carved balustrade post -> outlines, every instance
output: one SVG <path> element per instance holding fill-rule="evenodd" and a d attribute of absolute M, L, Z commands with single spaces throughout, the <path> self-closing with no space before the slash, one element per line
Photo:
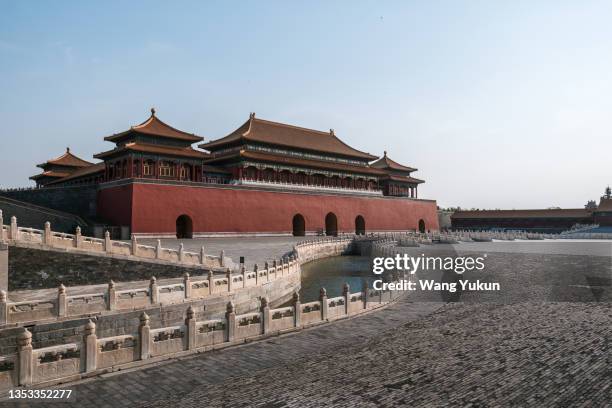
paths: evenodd
<path fill-rule="evenodd" d="M 225 266 L 225 252 L 223 249 L 220 253 L 220 265 L 221 267 Z"/>
<path fill-rule="evenodd" d="M 202 246 L 200 252 L 200 262 L 203 266 L 206 262 L 206 257 L 205 250 L 204 246 Z"/>
<path fill-rule="evenodd" d="M 67 304 L 66 293 L 66 287 L 62 284 L 60 284 L 58 288 L 58 317 L 65 317 L 66 315 L 66 308 Z"/>
<path fill-rule="evenodd" d="M 153 275 L 150 280 L 150 286 L 149 291 L 151 304 L 157 304 L 159 300 L 158 299 L 159 292 L 158 291 L 158 285 L 156 281 L 156 279 Z"/>
<path fill-rule="evenodd" d="M 108 310 L 115 310 L 116 308 L 116 291 L 115 282 L 111 279 L 108 284 L 108 299 L 107 297 L 108 303 Z"/>
<path fill-rule="evenodd" d="M 7 292 L 4 290 L 0 290 L 0 325 L 4 325 L 7 323 L 8 319 L 8 309 L 7 296 Z"/>
<path fill-rule="evenodd" d="M 246 267 L 243 265 L 241 268 L 241 272 L 243 284 L 243 288 L 246 287 L 247 280 L 247 276 Z"/>
<path fill-rule="evenodd" d="M 75 231 L 74 246 L 76 248 L 80 248 L 82 245 L 82 239 L 81 230 L 80 226 L 77 226 Z"/>
<path fill-rule="evenodd" d="M 105 231 L 104 238 L 104 249 L 106 253 L 112 253 L 112 242 L 110 238 L 110 233 L 109 231 Z"/>
<path fill-rule="evenodd" d="M 96 325 L 90 319 L 85 326 L 84 344 L 85 342 L 85 372 L 91 372 L 96 370 L 97 366 L 97 346 Z"/>
<path fill-rule="evenodd" d="M 138 256 L 138 245 L 136 237 L 134 234 L 132 234 L 131 239 L 131 252 L 133 256 Z"/>
<path fill-rule="evenodd" d="M 53 244 L 53 239 L 50 222 L 46 221 L 44 225 L 43 240 L 43 244 L 47 245 L 48 246 L 52 246 Z"/>
<path fill-rule="evenodd" d="M 24 328 L 22 333 L 17 337 L 18 345 L 19 364 L 18 371 L 18 384 L 24 386 L 32 385 L 32 370 L 33 360 L 32 333 Z"/>
<path fill-rule="evenodd" d="M 228 292 L 231 292 L 233 288 L 232 281 L 232 274 L 230 268 L 227 268 L 226 270 L 227 288 Z"/>
<path fill-rule="evenodd" d="M 269 304 L 267 297 L 262 297 L 261 300 L 261 305 L 260 309 L 262 316 L 262 334 L 266 334 L 269 333 L 270 329 L 270 324 L 271 316 Z"/>
<path fill-rule="evenodd" d="M 230 342 L 234 341 L 235 335 L 236 316 L 234 304 L 232 302 L 228 302 L 227 307 L 226 315 L 226 319 L 227 341 Z"/>
<path fill-rule="evenodd" d="M 321 287 L 320 292 L 321 312 L 321 317 L 324 322 L 328 319 L 328 306 L 326 289 Z"/>
<path fill-rule="evenodd" d="M 349 314 L 350 308 L 350 286 L 348 283 L 344 283 L 343 288 L 343 292 L 345 307 L 345 313 L 348 317 Z"/>
<path fill-rule="evenodd" d="M 294 311 L 294 327 L 299 328 L 297 327 L 301 327 L 301 316 L 302 312 L 301 307 L 299 292 L 295 291 L 293 295 Z"/>
<path fill-rule="evenodd" d="M 212 270 L 209 270 L 208 275 L 209 294 L 213 294 L 214 292 L 214 274 Z"/>
<path fill-rule="evenodd" d="M 191 298 L 192 294 L 192 285 L 189 273 L 186 272 L 183 277 L 184 285 L 184 293 L 185 299 L 187 299 Z"/>
<path fill-rule="evenodd" d="M 18 231 L 18 229 L 17 218 L 14 216 L 11 217 L 11 222 L 9 239 L 13 240 L 17 240 L 19 236 Z"/>
<path fill-rule="evenodd" d="M 179 262 L 184 262 L 184 245 L 182 242 L 179 246 L 178 257 L 179 255 Z"/>
<path fill-rule="evenodd" d="M 186 342 L 187 350 L 192 350 L 196 348 L 196 322 L 194 309 L 190 305 L 187 310 L 185 322 L 186 330 L 187 331 L 186 336 L 187 341 Z"/>
<path fill-rule="evenodd" d="M 140 359 L 145 360 L 149 358 L 150 340 L 151 342 L 150 333 L 150 320 L 148 315 L 144 312 L 140 315 L 139 335 Z"/>
<path fill-rule="evenodd" d="M 160 259 L 161 257 L 162 249 L 161 244 L 161 240 L 157 240 L 155 252 L 156 254 L 156 259 Z"/>

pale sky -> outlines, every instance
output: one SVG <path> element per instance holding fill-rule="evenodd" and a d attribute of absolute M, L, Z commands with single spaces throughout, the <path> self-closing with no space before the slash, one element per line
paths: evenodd
<path fill-rule="evenodd" d="M 113 146 L 102 138 L 144 121 L 154 105 L 161 119 L 180 129 L 215 140 L 237 128 L 253 110 L 258 117 L 322 130 L 335 129 L 336 135 L 355 148 L 380 155 L 387 149 L 391 159 L 420 169 L 414 176 L 427 180 L 420 190 L 420 197 L 436 199 L 440 206 L 504 208 L 582 207 L 588 199 L 598 199 L 612 179 L 612 1 L 555 1 L 289 2 L 36 2 L 0 1 L 0 188 L 31 185 L 28 177 L 39 171 L 34 165 L 62 154 L 66 146 L 85 160 Z"/>

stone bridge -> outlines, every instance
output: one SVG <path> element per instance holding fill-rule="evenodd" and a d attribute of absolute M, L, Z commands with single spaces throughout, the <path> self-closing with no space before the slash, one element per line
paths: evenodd
<path fill-rule="evenodd" d="M 17 386 L 45 386 L 139 366 L 185 355 L 223 348 L 361 314 L 386 305 L 397 297 L 396 293 L 372 290 L 366 287 L 352 293 L 346 284 L 341 297 L 328 298 L 324 288 L 318 301 L 301 304 L 296 290 L 299 286 L 300 264 L 323 257 L 339 255 L 352 250 L 352 238 L 326 238 L 299 243 L 289 257 L 249 272 L 243 267 L 235 273 L 228 269 L 225 276 L 217 278 L 211 273 L 203 280 L 185 276 L 181 282 L 162 286 L 153 278 L 146 287 L 120 290 L 111 282 L 103 292 L 76 294 L 69 288 L 60 286 L 54 299 L 10 302 L 5 292 L 0 292 L 0 318 L 4 328 L 0 332 L 0 358 L 4 364 L 0 366 L 0 388 L 5 390 Z M 287 306 L 275 307 L 271 301 L 275 296 L 277 301 L 288 287 L 291 291 L 291 299 Z M 36 325 L 26 330 L 31 323 Z"/>

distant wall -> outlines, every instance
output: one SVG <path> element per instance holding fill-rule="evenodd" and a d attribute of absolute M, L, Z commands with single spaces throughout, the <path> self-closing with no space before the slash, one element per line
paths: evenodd
<path fill-rule="evenodd" d="M 452 218 L 452 229 L 459 229 L 484 230 L 497 229 L 520 230 L 525 230 L 537 232 L 558 233 L 569 229 L 576 224 L 589 224 L 593 223 L 593 218 L 576 217 L 556 218 L 538 218 L 534 217 L 516 218 L 510 218 L 506 219 L 493 217 L 487 219 L 486 214 L 481 218 Z"/>
<path fill-rule="evenodd" d="M 438 212 L 438 218 L 440 229 L 443 230 L 451 229 L 452 227 L 451 215 L 454 213 L 450 211 L 446 211 L 440 210 Z"/>
<path fill-rule="evenodd" d="M 85 227 L 85 221 L 79 217 L 72 214 L 66 213 L 20 201 L 0 196 L 0 211 L 2 209 L 3 223 L 9 226 L 11 217 L 16 216 L 19 226 L 39 229 L 43 229 L 45 222 L 50 222 L 53 230 L 66 233 L 74 233 L 77 226 Z"/>
<path fill-rule="evenodd" d="M 36 189 L 8 191 L 0 191 L 0 196 L 4 196 L 10 198 L 61 211 L 87 218 L 91 218 L 96 216 L 97 208 L 97 186 L 88 186 L 50 187 Z"/>

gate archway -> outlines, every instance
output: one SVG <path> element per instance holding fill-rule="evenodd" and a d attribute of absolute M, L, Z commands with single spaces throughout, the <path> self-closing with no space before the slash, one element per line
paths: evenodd
<path fill-rule="evenodd" d="M 187 215 L 183 214 L 177 218 L 176 223 L 176 235 L 178 239 L 186 238 L 190 239 L 193 238 L 193 226 L 192 219 Z"/>
<path fill-rule="evenodd" d="M 363 216 L 359 215 L 355 218 L 355 234 L 360 235 L 364 235 L 366 227 L 365 226 L 365 220 Z"/>
<path fill-rule="evenodd" d="M 325 225 L 326 235 L 329 236 L 338 236 L 337 218 L 335 214 L 331 212 L 326 215 L 325 220 Z"/>
<path fill-rule="evenodd" d="M 305 236 L 305 221 L 304 217 L 300 214 L 299 213 L 294 215 L 292 222 L 293 230 L 293 236 Z"/>
<path fill-rule="evenodd" d="M 420 219 L 418 224 L 419 232 L 421 233 L 425 233 L 426 229 L 425 223 L 423 219 Z"/>

